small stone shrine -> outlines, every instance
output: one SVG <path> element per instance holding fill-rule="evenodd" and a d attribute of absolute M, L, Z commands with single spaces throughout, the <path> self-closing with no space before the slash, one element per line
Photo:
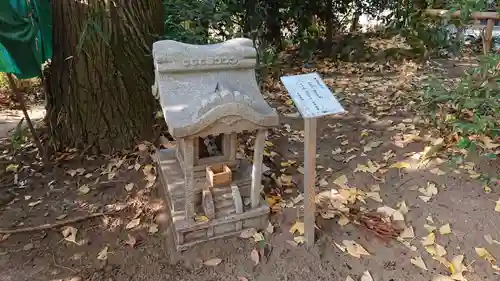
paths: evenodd
<path fill-rule="evenodd" d="M 160 175 L 171 217 L 174 236 L 177 250 L 183 250 L 192 245 L 217 238 L 236 235 L 248 228 L 262 229 L 267 226 L 269 207 L 260 197 L 263 153 L 267 129 L 279 124 L 277 112 L 269 106 L 260 93 L 255 77 L 256 52 L 250 39 L 237 38 L 219 44 L 205 45 L 192 45 L 168 40 L 155 42 L 153 46 L 153 55 L 155 67 L 155 84 L 152 88 L 154 95 L 159 99 L 170 134 L 176 141 L 176 148 L 157 151 L 157 161 L 160 168 Z M 252 165 L 244 159 L 237 159 L 237 133 L 244 131 L 257 131 Z"/>

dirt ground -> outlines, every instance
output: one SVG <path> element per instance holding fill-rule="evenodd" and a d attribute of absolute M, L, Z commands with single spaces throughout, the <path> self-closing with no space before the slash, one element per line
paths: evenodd
<path fill-rule="evenodd" d="M 464 255 L 465 275 L 468 281 L 499 280 L 499 272 L 476 253 L 475 247 L 486 248 L 494 257 L 500 257 L 500 244 L 490 240 L 500 240 L 500 215 L 495 210 L 495 202 L 499 199 L 500 186 L 494 181 L 487 187 L 478 180 L 478 176 L 497 177 L 500 171 L 500 161 L 488 159 L 480 155 L 470 155 L 464 163 L 453 164 L 447 158 L 449 150 L 440 151 L 438 158 L 420 166 L 417 157 L 429 143 L 429 128 L 414 114 L 417 104 L 411 93 L 418 91 L 424 74 L 415 65 L 409 64 L 401 67 L 345 64 L 340 67 L 332 65 L 312 67 L 306 71 L 319 71 L 349 113 L 341 117 L 324 118 L 318 121 L 317 192 L 339 189 L 338 179 L 345 176 L 349 188 L 380 194 L 379 201 L 364 196 L 367 210 L 387 206 L 399 210 L 398 204 L 404 201 L 408 211 L 404 216 L 404 225 L 414 229 L 414 237 L 405 241 L 417 248 L 413 250 L 394 239 L 381 239 L 372 232 L 351 222 L 341 226 L 339 218 L 327 219 L 318 216 L 316 246 L 310 251 L 295 243 L 290 229 L 300 217 L 302 202 L 289 203 L 300 194 L 302 178 L 303 125 L 280 84 L 275 81 L 267 87 L 266 97 L 282 116 L 282 125 L 269 135 L 265 165 L 280 179 L 292 176 L 292 185 L 264 186 L 268 198 L 281 198 L 282 202 L 275 205 L 270 220 L 275 227 L 273 233 L 265 232 L 265 238 L 272 252 L 256 266 L 250 255 L 257 243 L 253 239 L 231 238 L 217 240 L 196 246 L 178 255 L 171 250 L 164 220 L 166 216 L 158 182 L 151 184 L 148 151 L 143 147 L 127 154 L 100 159 L 72 159 L 74 152 L 63 154 L 55 168 L 44 169 L 31 161 L 32 155 L 28 154 L 12 159 L 7 149 L 3 154 L 0 193 L 0 230 L 15 229 L 56 223 L 91 213 L 108 212 L 104 215 L 67 225 L 75 228 L 57 227 L 8 235 L 0 234 L 0 276 L 2 281 L 47 280 L 90 280 L 94 281 L 147 280 L 205 281 L 216 280 L 283 280 L 287 281 L 316 280 L 370 280 L 362 276 L 367 270 L 375 281 L 451 280 L 432 278 L 451 275 L 450 269 L 432 257 L 420 241 L 429 235 L 429 227 L 451 226 L 451 234 L 434 230 L 435 242 L 447 249 L 443 257 L 450 261 L 457 255 Z M 356 241 L 371 254 L 357 258 L 338 247 L 345 241 Z M 359 171 L 360 165 L 366 165 L 369 160 L 382 166 L 374 173 Z M 436 185 L 438 192 L 426 198 L 419 188 L 426 188 L 430 184 Z M 417 267 L 409 260 L 422 257 L 428 271 Z M 223 260 L 216 266 L 207 266 L 202 263 L 215 257 Z M 15 173 L 7 166 L 13 162 L 20 163 Z M 406 166 L 398 168 L 390 165 L 404 162 Z M 251 147 L 251 139 L 241 143 Z M 17 184 L 12 184 L 16 173 Z"/>

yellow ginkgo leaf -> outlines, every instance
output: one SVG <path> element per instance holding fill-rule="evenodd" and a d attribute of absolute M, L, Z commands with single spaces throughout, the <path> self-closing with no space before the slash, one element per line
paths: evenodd
<path fill-rule="evenodd" d="M 426 224 L 424 224 L 424 228 L 429 232 L 434 232 L 432 231 L 436 230 L 436 227 Z"/>
<path fill-rule="evenodd" d="M 304 223 L 302 222 L 297 221 L 291 228 L 290 231 L 292 234 L 296 232 L 297 232 L 301 235 L 305 234 L 304 233 Z"/>
<path fill-rule="evenodd" d="M 461 272 L 466 271 L 466 267 L 463 263 L 464 256 L 462 255 L 457 255 L 451 260 L 449 268 L 452 275 L 454 275 L 458 273 L 463 273 Z"/>
<path fill-rule="evenodd" d="M 440 234 L 444 235 L 451 234 L 451 228 L 450 224 L 446 224 L 442 226 L 439 229 Z"/>
<path fill-rule="evenodd" d="M 370 255 L 370 253 L 360 245 L 354 241 L 350 240 L 343 240 L 343 244 L 345 247 L 348 253 L 353 256 L 359 258 L 362 256 L 360 255 Z"/>
<path fill-rule="evenodd" d="M 426 271 L 428 270 L 422 258 L 423 257 L 418 256 L 417 257 L 411 258 L 410 261 L 412 264 Z"/>
<path fill-rule="evenodd" d="M 499 198 L 496 202 L 495 209 L 496 212 L 500 212 L 500 200 Z"/>
<path fill-rule="evenodd" d="M 435 234 L 436 233 L 432 232 L 430 233 L 426 236 L 426 237 L 422 239 L 422 244 L 423 246 L 427 246 L 434 245 L 435 243 Z"/>
<path fill-rule="evenodd" d="M 492 264 L 495 264 L 496 262 L 496 258 L 491 255 L 485 248 L 477 248 L 476 246 L 475 250 L 478 255 L 482 258 L 486 260 Z"/>
<path fill-rule="evenodd" d="M 396 168 L 400 169 L 404 168 L 408 168 L 411 166 L 408 163 L 404 162 L 398 162 L 393 164 L 388 168 Z"/>
<path fill-rule="evenodd" d="M 339 176 L 337 179 L 335 179 L 333 183 L 341 187 L 346 188 L 347 186 L 347 177 L 344 175 Z"/>

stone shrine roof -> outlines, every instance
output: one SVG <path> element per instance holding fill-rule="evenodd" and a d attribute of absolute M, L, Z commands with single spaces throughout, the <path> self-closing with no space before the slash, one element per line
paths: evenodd
<path fill-rule="evenodd" d="M 171 135 L 177 138 L 195 136 L 203 132 L 212 134 L 238 132 L 279 125 L 278 116 L 275 110 L 269 106 L 260 93 L 255 77 L 254 69 L 256 61 L 255 50 L 250 39 L 237 38 L 219 44 L 205 45 L 191 45 L 168 40 L 156 42 L 153 46 L 153 55 L 155 62 L 156 80 L 155 85 L 159 94 L 159 98 L 163 113 Z"/>

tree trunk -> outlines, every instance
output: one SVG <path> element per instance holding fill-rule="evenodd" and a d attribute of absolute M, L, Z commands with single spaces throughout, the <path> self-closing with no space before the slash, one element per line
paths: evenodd
<path fill-rule="evenodd" d="M 281 15 L 279 10 L 280 6 L 280 1 L 266 1 L 266 28 L 264 36 L 267 45 L 273 45 L 277 50 L 281 50 L 282 46 L 281 37 Z"/>
<path fill-rule="evenodd" d="M 50 83 L 47 101 L 47 121 L 50 129 L 52 145 L 56 149 L 71 147 L 89 150 L 94 153 L 103 153 L 129 148 L 138 140 L 151 137 L 155 112 L 156 102 L 151 92 L 154 76 L 151 48 L 156 37 L 161 34 L 163 23 L 163 6 L 161 0 L 125 0 L 107 1 L 97 0 L 79 1 L 53 0 L 53 57 L 51 65 Z"/>

